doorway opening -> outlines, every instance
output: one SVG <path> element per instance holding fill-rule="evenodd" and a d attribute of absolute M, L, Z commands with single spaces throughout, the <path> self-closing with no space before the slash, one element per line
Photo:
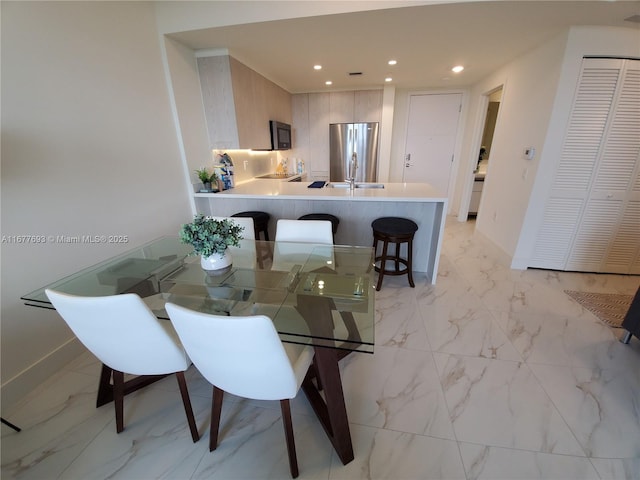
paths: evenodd
<path fill-rule="evenodd" d="M 475 219 L 478 214 L 480 208 L 482 195 L 488 171 L 492 145 L 502 96 L 502 86 L 498 88 L 486 95 L 486 109 L 483 122 L 483 132 L 479 149 L 478 150 L 478 157 L 473 172 L 474 177 L 473 186 L 468 211 L 468 219 L 472 218 Z"/>

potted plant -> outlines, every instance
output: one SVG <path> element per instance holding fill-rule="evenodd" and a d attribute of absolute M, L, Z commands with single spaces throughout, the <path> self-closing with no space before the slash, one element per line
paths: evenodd
<path fill-rule="evenodd" d="M 218 220 L 196 213 L 192 222 L 183 225 L 179 233 L 181 242 L 192 245 L 194 249 L 191 255 L 201 255 L 201 267 L 212 274 L 221 273 L 228 271 L 232 263 L 231 253 L 227 250 L 229 246 L 239 246 L 243 228 L 229 219 Z"/>
<path fill-rule="evenodd" d="M 217 185 L 218 178 L 216 173 L 214 172 L 210 174 L 206 168 L 207 167 L 202 167 L 202 168 L 194 170 L 200 180 L 203 184 L 203 189 L 207 192 L 212 191 L 212 184 Z"/>

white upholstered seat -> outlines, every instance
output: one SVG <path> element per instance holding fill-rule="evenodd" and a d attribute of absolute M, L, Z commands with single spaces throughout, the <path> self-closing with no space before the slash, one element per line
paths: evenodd
<path fill-rule="evenodd" d="M 185 380 L 184 371 L 190 366 L 191 362 L 170 322 L 157 319 L 140 297 L 134 293 L 120 295 L 97 297 L 86 297 L 71 295 L 47 289 L 46 294 L 55 308 L 81 342 L 105 365 L 113 370 L 113 381 L 116 427 L 118 434 L 124 429 L 123 407 L 124 389 L 124 373 L 136 375 L 155 375 L 176 374 L 192 436 L 194 442 L 199 439 Z"/>
<path fill-rule="evenodd" d="M 210 452 L 216 448 L 224 392 L 251 399 L 266 400 L 280 400 L 292 476 L 297 478 L 298 472 L 289 401 L 296 396 L 313 360 L 314 350 L 308 346 L 282 343 L 270 318 L 260 315 L 242 317 L 238 316 L 218 316 L 194 311 L 171 303 L 166 303 L 166 310 L 187 352 L 200 372 L 213 386 L 213 402 L 210 438 Z"/>

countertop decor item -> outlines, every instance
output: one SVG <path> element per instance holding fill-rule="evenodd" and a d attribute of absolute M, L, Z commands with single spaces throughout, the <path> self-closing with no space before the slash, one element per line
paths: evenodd
<path fill-rule="evenodd" d="M 195 170 L 195 172 L 202 183 L 203 187 L 200 191 L 200 193 L 210 193 L 218 190 L 217 188 L 213 189 L 211 184 L 213 184 L 217 187 L 218 176 L 215 172 L 209 173 L 206 167 L 204 167 Z"/>
<path fill-rule="evenodd" d="M 197 213 L 192 222 L 183 225 L 179 233 L 181 242 L 192 245 L 194 249 L 192 255 L 201 255 L 201 264 L 203 269 L 213 274 L 227 272 L 232 263 L 231 255 L 227 248 L 231 246 L 239 246 L 243 228 L 229 219 L 217 220 Z"/>

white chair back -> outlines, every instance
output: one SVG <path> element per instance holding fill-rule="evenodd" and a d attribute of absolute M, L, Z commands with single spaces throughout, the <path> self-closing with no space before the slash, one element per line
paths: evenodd
<path fill-rule="evenodd" d="M 333 244 L 333 240 L 332 225 L 330 221 L 320 220 L 299 220 L 279 219 L 277 223 L 275 242 L 282 241 L 323 244 Z"/>
<path fill-rule="evenodd" d="M 334 266 L 332 225 L 330 221 L 320 220 L 293 220 L 281 219 L 277 221 L 276 240 L 273 255 L 272 270 L 289 271 L 297 265 L 301 266 L 305 265 L 306 270 L 312 270 L 316 268 L 326 267 L 333 268 Z M 321 248 L 317 245 L 326 245 Z"/>
<path fill-rule="evenodd" d="M 53 305 L 77 337 L 102 363 L 115 370 L 136 375 L 157 375 L 187 370 L 190 362 L 170 322 L 158 319 L 139 296 L 134 293 L 100 297 L 83 297 L 71 295 L 47 289 L 46 294 Z"/>
<path fill-rule="evenodd" d="M 211 384 L 225 391 L 242 397 L 263 400 L 277 400 L 295 398 L 313 357 L 313 350 L 309 347 L 300 346 L 296 349 L 288 351 L 282 343 L 272 322 L 268 317 L 262 315 L 250 316 L 218 316 L 194 311 L 171 303 L 166 303 L 166 310 L 186 350 L 196 367 Z M 290 357 L 295 361 L 293 366 Z"/>

